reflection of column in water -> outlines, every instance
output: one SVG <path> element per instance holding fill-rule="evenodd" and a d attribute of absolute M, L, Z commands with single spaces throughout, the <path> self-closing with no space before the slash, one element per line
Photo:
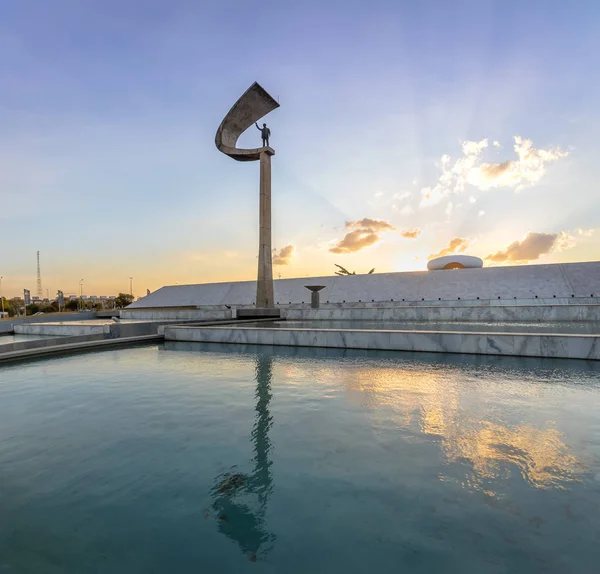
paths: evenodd
<path fill-rule="evenodd" d="M 272 485 L 271 462 L 268 457 L 272 446 L 268 434 L 272 424 L 272 418 L 268 409 L 271 397 L 272 357 L 258 355 L 255 369 L 256 391 L 256 416 L 251 435 L 254 453 L 254 471 L 250 474 L 232 472 L 223 474 L 217 477 L 211 490 L 212 508 L 216 513 L 219 531 L 235 541 L 251 560 L 255 560 L 258 551 L 269 552 L 277 536 L 266 531 L 265 518 L 268 500 L 273 489 Z"/>
<path fill-rule="evenodd" d="M 254 471 L 251 479 L 253 491 L 257 493 L 261 504 L 261 508 L 265 508 L 272 489 L 271 462 L 268 457 L 271 447 L 271 443 L 268 433 L 272 425 L 272 417 L 268 409 L 272 395 L 271 391 L 272 371 L 272 358 L 258 355 L 255 371 L 255 378 L 257 382 L 256 393 L 256 418 L 252 433 L 252 437 L 254 452 Z"/>

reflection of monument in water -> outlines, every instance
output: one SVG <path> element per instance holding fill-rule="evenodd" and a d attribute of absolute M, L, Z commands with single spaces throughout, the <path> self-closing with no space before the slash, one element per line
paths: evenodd
<path fill-rule="evenodd" d="M 251 433 L 254 455 L 253 459 L 254 467 L 252 472 L 248 474 L 235 470 L 218 476 L 210 493 L 213 500 L 211 506 L 218 524 L 218 530 L 237 543 L 243 552 L 247 554 L 251 560 L 255 560 L 259 551 L 265 553 L 271 549 L 276 537 L 266 529 L 265 518 L 268 501 L 273 489 L 272 483 L 271 462 L 269 458 L 271 444 L 268 433 L 272 425 L 272 418 L 269 411 L 269 404 L 271 399 L 272 357 L 257 355 L 255 372 L 256 388 L 255 422 Z"/>

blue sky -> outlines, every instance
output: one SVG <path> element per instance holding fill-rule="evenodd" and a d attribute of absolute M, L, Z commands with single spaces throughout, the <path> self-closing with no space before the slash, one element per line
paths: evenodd
<path fill-rule="evenodd" d="M 81 277 L 88 295 L 128 291 L 130 275 L 137 295 L 167 284 L 255 278 L 256 269 L 258 165 L 233 162 L 214 148 L 214 134 L 225 112 L 255 79 L 280 101 L 281 107 L 266 118 L 277 154 L 273 161 L 273 244 L 278 251 L 289 245 L 274 272 L 284 277 L 332 274 L 336 262 L 358 272 L 424 269 L 429 256 L 459 251 L 486 258 L 486 266 L 599 259 L 600 198 L 598 183 L 600 7 L 597 2 L 520 1 L 326 2 L 249 2 L 35 0 L 5 0 L 0 8 L 0 240 L 0 271 L 6 296 L 35 288 L 35 251 L 41 250 L 44 289 L 76 292 Z M 258 146 L 259 133 L 250 129 L 239 145 Z"/>

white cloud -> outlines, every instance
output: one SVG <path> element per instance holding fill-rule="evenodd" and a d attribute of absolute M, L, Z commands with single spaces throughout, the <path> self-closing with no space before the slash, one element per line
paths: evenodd
<path fill-rule="evenodd" d="M 596 230 L 594 229 L 583 229 L 579 228 L 578 230 L 577 228 L 577 234 L 580 236 L 589 237 L 593 235 Z"/>
<path fill-rule="evenodd" d="M 399 200 L 403 200 L 408 198 L 412 195 L 411 194 L 410 192 L 406 192 L 402 193 L 395 193 L 393 196 L 394 199 Z"/>
<path fill-rule="evenodd" d="M 427 187 L 422 189 L 422 196 L 420 207 L 426 207 L 436 204 L 449 194 L 463 192 L 468 179 L 469 174 L 479 161 L 482 151 L 488 147 L 488 140 L 484 139 L 479 142 L 466 141 L 461 145 L 464 157 L 460 158 L 452 163 L 450 155 L 443 155 L 438 166 L 442 172 L 436 184 L 432 187 Z"/>
<path fill-rule="evenodd" d="M 480 216 L 480 217 L 485 215 L 485 211 L 481 210 L 478 212 L 478 216 Z"/>
<path fill-rule="evenodd" d="M 488 189 L 492 187 L 513 187 L 517 192 L 526 186 L 536 184 L 543 176 L 545 172 L 545 164 L 567 156 L 568 152 L 564 151 L 557 147 L 546 150 L 534 148 L 531 140 L 524 139 L 519 136 L 515 136 L 515 143 L 513 147 L 519 159 L 506 161 L 499 163 L 483 163 L 469 174 L 469 182 L 481 189 Z"/>
<path fill-rule="evenodd" d="M 400 211 L 400 214 L 403 215 L 409 215 L 414 213 L 414 209 L 409 205 L 405 205 Z"/>
<path fill-rule="evenodd" d="M 497 148 L 500 148 L 501 146 L 501 144 L 496 140 L 493 141 L 493 146 Z"/>
<path fill-rule="evenodd" d="M 488 140 L 484 139 L 478 142 L 468 141 L 462 144 L 463 157 L 453 161 L 449 155 L 443 155 L 438 166 L 442 172 L 434 186 L 422 188 L 420 207 L 427 207 L 437 204 L 445 197 L 451 194 L 459 194 L 465 191 L 466 184 L 482 190 L 499 187 L 509 187 L 519 191 L 525 187 L 536 183 L 544 176 L 546 164 L 567 156 L 568 152 L 564 151 L 557 147 L 545 150 L 534 148 L 531 140 L 525 139 L 520 136 L 515 136 L 513 148 L 518 158 L 497 163 L 481 162 L 481 155 L 488 146 Z"/>

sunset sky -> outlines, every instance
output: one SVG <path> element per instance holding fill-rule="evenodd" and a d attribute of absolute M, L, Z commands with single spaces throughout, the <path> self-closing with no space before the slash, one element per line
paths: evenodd
<path fill-rule="evenodd" d="M 40 250 L 44 291 L 75 293 L 82 278 L 86 295 L 107 295 L 129 290 L 129 276 L 133 276 L 136 296 L 166 284 L 255 279 L 258 242 L 258 163 L 238 163 L 216 151 L 213 137 L 222 118 L 238 97 L 256 80 L 282 105 L 265 119 L 273 134 L 273 245 L 276 249 L 274 277 L 333 275 L 335 262 L 357 273 L 422 270 L 433 255 L 457 252 L 483 257 L 485 266 L 600 260 L 600 73 L 600 3 L 595 1 L 515 0 L 490 1 L 426 0 L 419 2 L 364 0 L 242 1 L 4 0 L 0 9 L 0 270 L 4 295 L 15 296 L 36 288 L 36 251 Z M 260 146 L 260 133 L 253 128 L 240 138 L 241 147 Z"/>

